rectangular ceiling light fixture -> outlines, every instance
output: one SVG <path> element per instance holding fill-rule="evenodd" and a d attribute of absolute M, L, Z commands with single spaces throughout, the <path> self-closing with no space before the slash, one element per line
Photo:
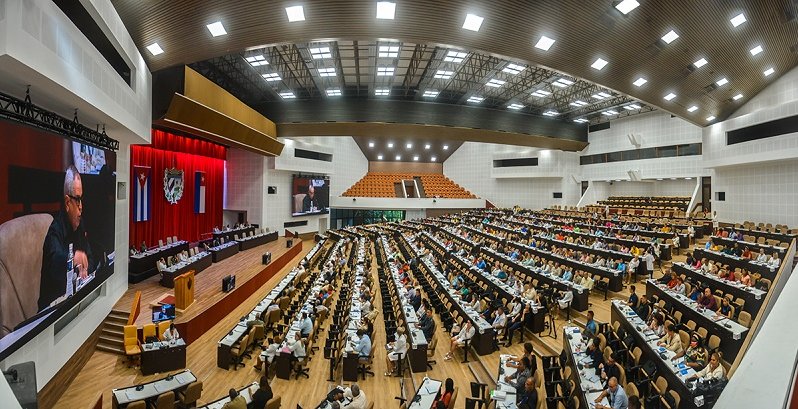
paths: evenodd
<path fill-rule="evenodd" d="M 731 24 L 732 22 L 733 27 L 737 27 L 747 21 L 745 15 L 742 13 L 730 19 Z"/>
<path fill-rule="evenodd" d="M 474 14 L 467 14 L 466 18 L 462 27 L 462 28 L 473 31 L 478 32 L 484 19 L 484 18 Z"/>
<path fill-rule="evenodd" d="M 500 87 L 506 83 L 506 81 L 504 81 L 496 79 L 491 79 L 485 84 L 488 86 L 492 87 L 496 87 L 496 88 Z"/>
<path fill-rule="evenodd" d="M 390 93 L 390 89 L 388 88 L 378 88 L 376 89 L 375 90 L 375 96 L 388 96 Z"/>
<path fill-rule="evenodd" d="M 693 63 L 693 65 L 697 68 L 699 68 L 707 64 L 708 63 L 706 59 L 705 58 L 701 58 Z"/>
<path fill-rule="evenodd" d="M 727 78 L 725 77 L 717 81 L 716 80 L 716 85 L 719 87 L 724 85 L 728 83 L 729 82 Z"/>
<path fill-rule="evenodd" d="M 433 98 L 438 96 L 439 95 L 439 91 L 435 90 L 427 90 L 423 93 L 423 97 Z"/>
<path fill-rule="evenodd" d="M 749 51 L 753 57 L 754 56 L 755 56 L 763 51 L 763 47 L 761 45 L 757 45 L 757 46 L 753 48 L 750 50 Z"/>
<path fill-rule="evenodd" d="M 610 110 L 602 112 L 602 114 L 608 116 L 617 115 L 618 113 L 618 112 L 613 110 Z"/>
<path fill-rule="evenodd" d="M 334 89 L 330 89 L 326 90 L 327 97 L 328 96 L 341 96 L 342 94 L 341 90 L 337 88 L 332 88 Z"/>
<path fill-rule="evenodd" d="M 154 56 L 156 56 L 163 53 L 164 51 L 157 42 L 152 44 L 146 47 L 150 53 Z"/>
<path fill-rule="evenodd" d="M 377 8 L 376 19 L 389 19 L 393 20 L 395 17 L 395 11 L 396 3 L 392 2 L 387 2 L 381 1 L 377 3 Z"/>
<path fill-rule="evenodd" d="M 484 102 L 484 97 L 474 96 L 472 96 L 468 98 L 467 102 L 474 103 L 481 103 L 483 100 Z"/>
<path fill-rule="evenodd" d="M 377 76 L 392 76 L 394 73 L 395 68 L 393 67 L 378 67 L 377 70 Z"/>
<path fill-rule="evenodd" d="M 328 77 L 335 76 L 336 74 L 336 69 L 334 68 L 319 68 L 318 70 L 320 77 Z"/>
<path fill-rule="evenodd" d="M 264 59 L 266 58 L 262 55 L 254 55 L 250 56 L 245 58 L 245 59 L 251 66 L 255 67 L 267 65 L 270 63 Z"/>
<path fill-rule="evenodd" d="M 714 116 L 710 116 L 706 118 L 706 121 L 710 122 L 716 119 L 716 117 Z"/>
<path fill-rule="evenodd" d="M 576 118 L 578 119 L 574 119 L 574 122 L 581 123 L 587 123 L 590 121 L 584 118 Z"/>
<path fill-rule="evenodd" d="M 222 35 L 226 35 L 227 33 L 225 29 L 220 21 L 217 21 L 206 26 L 209 31 L 212 35 L 214 37 L 220 36 Z"/>
<path fill-rule="evenodd" d="M 601 59 L 603 58 L 599 58 L 590 66 L 593 68 L 597 70 L 600 70 L 604 68 L 608 63 L 608 61 Z"/>
<path fill-rule="evenodd" d="M 769 68 L 764 71 L 763 72 L 764 76 L 769 76 L 775 72 L 774 68 Z"/>
<path fill-rule="evenodd" d="M 622 107 L 627 110 L 637 110 L 641 109 L 641 106 L 637 104 L 632 104 Z"/>
<path fill-rule="evenodd" d="M 737 95 L 733 96 L 733 100 L 735 100 L 735 101 L 740 99 L 743 98 L 743 94 L 735 94 Z"/>
<path fill-rule="evenodd" d="M 467 53 L 458 51 L 448 51 L 448 52 L 445 58 L 444 56 L 444 61 L 446 62 L 461 63 L 467 55 Z"/>
<path fill-rule="evenodd" d="M 379 58 L 394 58 L 398 57 L 399 46 L 380 46 L 379 48 L 379 52 L 378 54 Z"/>
<path fill-rule="evenodd" d="M 524 107 L 524 105 L 515 103 L 511 104 L 506 107 L 509 109 L 515 110 L 519 110 Z"/>
<path fill-rule="evenodd" d="M 665 43 L 669 44 L 679 38 L 679 36 L 675 31 L 671 30 L 661 38 Z"/>
<path fill-rule="evenodd" d="M 692 106 L 688 108 L 687 111 L 692 113 L 693 112 L 697 110 L 699 108 L 696 106 Z"/>
<path fill-rule="evenodd" d="M 647 80 L 645 78 L 641 77 L 639 78 L 633 82 L 634 85 L 638 87 L 639 87 L 647 83 Z"/>
<path fill-rule="evenodd" d="M 524 66 L 512 63 L 509 63 L 502 71 L 506 73 L 512 74 L 515 75 L 523 71 L 525 68 Z"/>
<path fill-rule="evenodd" d="M 613 96 L 605 92 L 599 92 L 598 95 L 603 97 L 605 98 L 609 98 Z"/>
<path fill-rule="evenodd" d="M 289 22 L 305 21 L 305 19 L 303 6 L 292 6 L 285 8 Z"/>
<path fill-rule="evenodd" d="M 665 96 L 664 97 L 665 100 L 669 101 L 673 100 L 676 96 L 676 94 L 672 93 L 670 93 Z"/>
<path fill-rule="evenodd" d="M 555 43 L 555 40 L 545 36 L 541 36 L 535 46 L 536 48 L 541 49 L 545 51 L 548 51 L 551 46 Z"/>
<path fill-rule="evenodd" d="M 615 5 L 615 8 L 625 15 L 627 14 L 639 6 L 639 3 L 635 0 L 622 0 L 622 1 Z"/>
<path fill-rule="evenodd" d="M 331 58 L 331 54 L 330 47 L 320 47 L 316 48 L 310 48 L 311 55 L 313 59 L 316 59 Z"/>
<path fill-rule="evenodd" d="M 281 98 L 286 99 L 292 99 L 296 98 L 293 92 L 287 91 L 289 92 L 280 92 L 279 94 Z"/>
<path fill-rule="evenodd" d="M 453 76 L 454 72 L 452 71 L 439 70 L 435 73 L 434 78 L 437 79 L 449 79 Z"/>
<path fill-rule="evenodd" d="M 265 73 L 267 74 L 262 74 L 262 77 L 268 82 L 273 82 L 282 80 L 282 78 L 276 73 Z"/>
<path fill-rule="evenodd" d="M 550 110 L 543 113 L 544 116 L 549 116 L 551 117 L 559 115 L 560 114 L 556 111 Z"/>

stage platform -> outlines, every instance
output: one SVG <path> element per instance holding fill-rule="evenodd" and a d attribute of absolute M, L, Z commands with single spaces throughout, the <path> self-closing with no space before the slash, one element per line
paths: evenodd
<path fill-rule="evenodd" d="M 189 344 L 198 338 L 250 296 L 280 270 L 302 250 L 302 240 L 294 240 L 292 248 L 287 248 L 287 240 L 281 236 L 275 241 L 243 251 L 218 263 L 214 263 L 195 277 L 195 301 L 185 312 L 176 314 L 175 324 L 181 335 Z M 129 285 L 128 291 L 117 301 L 114 310 L 129 311 L 136 291 L 141 291 L 141 313 L 135 322 L 139 327 L 152 321 L 151 306 L 167 294 L 174 294 L 174 290 L 159 285 L 160 276 L 153 276 L 139 283 Z M 236 288 L 230 293 L 222 293 L 221 284 L 222 278 L 230 274 L 236 275 Z M 273 259 L 269 265 L 262 265 L 262 255 L 270 251 Z"/>

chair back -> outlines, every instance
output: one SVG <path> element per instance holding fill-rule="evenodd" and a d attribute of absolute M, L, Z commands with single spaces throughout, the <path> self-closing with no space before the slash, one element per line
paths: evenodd
<path fill-rule="evenodd" d="M 136 401 L 126 405 L 126 409 L 146 409 L 147 407 L 146 402 L 144 401 Z"/>
<path fill-rule="evenodd" d="M 749 312 L 745 311 L 741 311 L 739 314 L 739 323 L 744 326 L 748 328 L 750 328 L 751 324 L 751 315 Z"/>
<path fill-rule="evenodd" d="M 159 395 L 156 401 L 155 409 L 174 409 L 175 405 L 175 394 L 172 390 Z"/>
<path fill-rule="evenodd" d="M 201 396 L 203 387 L 203 381 L 196 381 L 188 385 L 184 395 L 181 399 L 181 403 L 189 406 L 199 400 Z"/>
<path fill-rule="evenodd" d="M 145 324 L 143 327 L 143 338 L 145 342 L 147 341 L 148 337 L 155 337 L 156 335 L 156 325 L 151 323 L 152 324 Z"/>
<path fill-rule="evenodd" d="M 124 345 L 127 346 L 138 345 L 138 329 L 136 325 L 124 325 Z"/>
<path fill-rule="evenodd" d="M 171 324 L 171 320 L 166 320 L 168 321 L 163 321 L 158 323 L 158 335 L 159 339 L 163 341 L 165 332 L 168 330 Z"/>
<path fill-rule="evenodd" d="M 264 325 L 260 324 L 253 326 L 253 341 L 258 341 L 264 338 L 265 331 L 264 330 Z"/>
<path fill-rule="evenodd" d="M 266 409 L 280 409 L 281 403 L 281 397 L 277 396 L 268 401 L 266 405 Z"/>
<path fill-rule="evenodd" d="M 448 405 L 447 404 L 447 409 L 453 409 L 455 406 L 455 401 L 456 403 L 459 387 L 455 386 Z"/>

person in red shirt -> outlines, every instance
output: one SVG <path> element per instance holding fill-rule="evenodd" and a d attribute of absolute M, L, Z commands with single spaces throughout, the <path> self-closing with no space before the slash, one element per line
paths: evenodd
<path fill-rule="evenodd" d="M 704 293 L 698 300 L 698 304 L 714 312 L 718 308 L 717 303 L 709 287 L 704 288 Z"/>
<path fill-rule="evenodd" d="M 432 408 L 437 409 L 444 409 L 448 407 L 454 391 L 454 383 L 452 378 L 447 378 L 445 382 L 444 389 L 439 390 L 438 396 L 432 406 Z"/>

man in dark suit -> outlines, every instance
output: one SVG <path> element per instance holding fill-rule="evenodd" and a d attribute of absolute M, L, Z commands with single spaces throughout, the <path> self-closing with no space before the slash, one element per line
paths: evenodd
<path fill-rule="evenodd" d="M 516 396 L 517 407 L 520 409 L 534 409 L 537 407 L 537 403 L 538 399 L 537 392 L 534 385 L 534 377 L 528 377 L 524 384 L 524 391 Z"/>
<path fill-rule="evenodd" d="M 85 230 L 81 221 L 83 206 L 83 192 L 80 174 L 73 164 L 67 168 L 65 174 L 63 204 L 62 209 L 50 225 L 44 241 L 43 247 L 40 288 L 38 303 L 38 310 L 42 311 L 57 299 L 67 293 L 68 279 L 74 279 L 73 272 L 75 272 L 83 279 L 87 278 L 90 270 L 91 253 Z M 73 270 L 68 273 L 68 260 L 70 256 L 69 249 L 72 244 Z"/>
<path fill-rule="evenodd" d="M 305 213 L 310 212 L 312 207 L 316 212 L 320 209 L 319 205 L 318 200 L 315 196 L 315 187 L 311 184 L 308 188 L 308 194 L 304 197 L 303 202 L 303 208 L 302 212 Z"/>

